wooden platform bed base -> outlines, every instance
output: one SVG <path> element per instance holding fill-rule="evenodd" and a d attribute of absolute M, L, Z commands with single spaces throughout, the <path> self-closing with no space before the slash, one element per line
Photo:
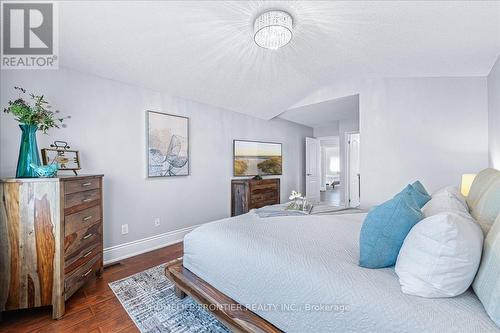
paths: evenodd
<path fill-rule="evenodd" d="M 188 295 L 214 314 L 214 316 L 234 332 L 255 333 L 269 332 L 276 333 L 283 332 L 256 314 L 222 293 L 187 269 L 184 268 L 182 258 L 179 258 L 166 264 L 165 274 L 175 285 L 175 293 L 178 297 L 183 298 Z"/>

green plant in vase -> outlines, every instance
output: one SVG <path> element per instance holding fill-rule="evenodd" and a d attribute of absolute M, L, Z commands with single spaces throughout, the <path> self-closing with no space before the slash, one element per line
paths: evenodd
<path fill-rule="evenodd" d="M 9 101 L 7 106 L 3 111 L 14 116 L 16 121 L 20 123 L 19 127 L 21 128 L 22 134 L 16 173 L 16 178 L 34 178 L 38 176 L 34 169 L 31 165 L 40 166 L 40 160 L 37 143 L 36 132 L 39 130 L 46 134 L 50 128 L 59 128 L 59 124 L 64 127 L 63 120 L 71 117 L 57 117 L 58 111 L 50 111 L 51 107 L 42 95 L 29 94 L 29 100 L 26 99 L 26 89 L 19 87 L 14 87 L 19 93 L 19 98 Z"/>

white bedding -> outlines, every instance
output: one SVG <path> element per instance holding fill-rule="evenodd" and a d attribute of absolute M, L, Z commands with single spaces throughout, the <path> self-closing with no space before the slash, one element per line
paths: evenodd
<path fill-rule="evenodd" d="M 206 224 L 189 233 L 184 240 L 184 266 L 222 292 L 250 309 L 285 332 L 500 332 L 499 328 L 490 320 L 478 299 L 470 289 L 459 297 L 438 299 L 428 299 L 403 294 L 393 268 L 374 270 L 357 266 L 359 254 L 359 233 L 365 214 L 353 214 L 334 216 L 303 216 L 260 218 L 251 213 Z"/>

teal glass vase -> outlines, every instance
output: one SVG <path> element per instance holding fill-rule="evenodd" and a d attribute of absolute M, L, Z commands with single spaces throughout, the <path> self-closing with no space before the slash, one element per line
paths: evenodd
<path fill-rule="evenodd" d="M 18 126 L 22 129 L 22 131 L 20 148 L 17 166 L 16 177 L 19 178 L 37 178 L 38 176 L 36 172 L 30 165 L 33 164 L 37 166 L 41 165 L 38 149 L 36 135 L 38 128 L 36 125 L 30 125 L 22 124 Z"/>

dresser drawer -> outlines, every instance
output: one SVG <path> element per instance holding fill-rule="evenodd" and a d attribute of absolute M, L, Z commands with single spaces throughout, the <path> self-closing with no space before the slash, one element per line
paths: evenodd
<path fill-rule="evenodd" d="M 263 202 L 268 202 L 273 203 L 277 201 L 277 194 L 274 190 L 274 192 L 265 192 L 261 194 L 251 196 L 251 198 L 250 203 Z"/>
<path fill-rule="evenodd" d="M 78 192 L 71 194 L 65 196 L 65 214 L 71 214 L 80 210 L 99 204 L 101 200 L 100 189 L 91 190 L 82 192 Z"/>
<path fill-rule="evenodd" d="M 84 265 L 92 259 L 96 255 L 102 253 L 102 246 L 100 241 L 91 244 L 70 256 L 65 257 L 65 261 L 64 270 L 65 274 L 71 274 L 72 271 Z"/>
<path fill-rule="evenodd" d="M 84 178 L 84 179 L 65 181 L 64 186 L 64 190 L 65 194 L 69 194 L 84 191 L 95 189 L 99 189 L 101 186 L 100 178 Z"/>
<path fill-rule="evenodd" d="M 264 190 L 255 191 L 250 194 L 250 198 L 267 198 L 272 196 L 276 196 L 277 192 L 277 190 L 276 189 L 272 190 L 268 189 L 262 189 Z"/>
<path fill-rule="evenodd" d="M 85 264 L 76 269 L 68 275 L 67 274 L 64 281 L 65 297 L 65 301 L 86 282 L 92 277 L 95 276 L 96 272 L 100 269 L 101 261 L 101 253 L 94 256 Z"/>
<path fill-rule="evenodd" d="M 258 195 L 252 195 L 250 201 L 251 205 L 252 204 L 256 202 L 259 202 L 264 201 L 264 196 L 260 194 Z"/>
<path fill-rule="evenodd" d="M 97 222 L 101 220 L 101 206 L 97 205 L 79 212 L 65 216 L 65 237 L 75 232 L 89 227 Z"/>
<path fill-rule="evenodd" d="M 278 183 L 276 182 L 265 182 L 267 183 L 255 184 L 251 184 L 250 187 L 250 192 L 253 193 L 259 193 L 267 191 L 276 191 L 276 190 L 278 187 Z"/>
<path fill-rule="evenodd" d="M 249 205 L 249 209 L 258 208 L 260 208 L 269 205 L 279 204 L 279 200 L 277 196 L 275 195 L 271 195 L 273 196 L 263 197 L 258 197 L 260 198 L 250 200 Z"/>
<path fill-rule="evenodd" d="M 66 236 L 64 242 L 64 253 L 66 258 L 73 255 L 78 252 L 92 244 L 97 242 L 101 242 L 102 238 L 102 225 L 100 221 L 95 224 L 90 226 L 90 227 L 79 230 Z"/>

